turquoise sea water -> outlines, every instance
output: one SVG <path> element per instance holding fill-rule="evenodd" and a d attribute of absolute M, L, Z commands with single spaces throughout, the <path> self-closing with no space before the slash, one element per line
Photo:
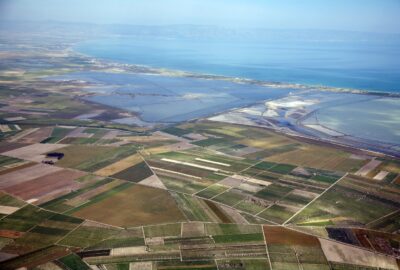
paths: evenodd
<path fill-rule="evenodd" d="M 201 73 L 221 75 L 277 82 L 285 82 L 312 85 L 319 85 L 391 92 L 400 92 L 400 48 L 399 44 L 381 42 L 380 40 L 366 42 L 362 41 L 295 41 L 267 41 L 269 42 L 238 40 L 233 41 L 199 40 L 149 37 L 145 38 L 139 38 L 127 37 L 87 41 L 76 46 L 76 50 L 82 53 L 96 57 L 124 63 L 136 64 Z"/>

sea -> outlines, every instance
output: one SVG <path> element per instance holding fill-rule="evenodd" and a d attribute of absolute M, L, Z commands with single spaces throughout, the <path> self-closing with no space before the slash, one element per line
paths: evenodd
<path fill-rule="evenodd" d="M 209 74 L 276 82 L 304 84 L 387 92 L 400 92 L 400 41 L 394 41 L 387 42 L 379 36 L 366 40 L 326 39 L 278 40 L 214 39 L 200 39 L 148 36 L 127 36 L 98 39 L 82 42 L 75 46 L 76 51 L 95 57 L 123 63 L 135 64 L 204 74 Z"/>
<path fill-rule="evenodd" d="M 379 35 L 365 39 L 361 38 L 333 39 L 264 39 L 249 40 L 245 39 L 193 38 L 184 37 L 134 36 L 128 36 L 99 39 L 79 43 L 74 49 L 79 52 L 90 56 L 115 62 L 207 74 L 274 82 L 356 89 L 377 92 L 400 93 L 400 38 L 388 42 Z M 78 78 L 86 78 L 115 83 L 119 82 L 128 85 L 108 93 L 102 93 L 89 97 L 92 101 L 122 108 L 140 113 L 142 120 L 150 122 L 179 122 L 270 99 L 279 99 L 291 93 L 291 89 L 273 89 L 258 87 L 254 85 L 236 84 L 212 80 L 198 80 L 191 78 L 120 74 L 109 75 L 101 73 L 78 74 Z M 364 102 L 351 102 L 351 95 L 343 93 L 341 98 L 350 100 L 347 105 L 322 106 L 318 111 L 318 123 L 324 126 L 351 136 L 388 143 L 399 146 L 400 140 L 400 97 L 370 96 L 371 100 Z M 137 93 L 139 86 L 140 92 L 153 95 L 132 97 L 128 94 Z M 155 98 L 160 92 L 164 93 L 161 97 Z"/>

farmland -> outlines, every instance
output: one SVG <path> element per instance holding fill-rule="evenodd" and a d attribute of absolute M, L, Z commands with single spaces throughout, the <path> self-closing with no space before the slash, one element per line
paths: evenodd
<path fill-rule="evenodd" d="M 64 154 L 64 158 L 58 162 L 59 166 L 72 168 L 89 171 L 93 172 L 107 166 L 120 159 L 122 159 L 136 151 L 130 147 L 116 147 L 102 146 L 80 145 L 71 145 L 57 151 Z"/>
<path fill-rule="evenodd" d="M 167 191 L 136 185 L 124 184 L 111 190 L 108 194 L 100 195 L 89 203 L 89 205 L 83 205 L 72 212 L 73 215 L 79 217 L 106 223 L 117 226 L 130 227 L 137 225 L 178 221 L 182 220 L 183 216 L 177 207 L 174 201 L 170 196 Z"/>
<path fill-rule="evenodd" d="M 18 254 L 28 264 L 42 263 L 40 250 L 59 245 L 70 248 L 66 252 L 55 254 L 56 263 L 86 269 L 92 265 L 104 265 L 108 270 L 129 267 L 153 267 L 160 269 L 210 269 L 239 267 L 247 269 L 339 269 L 348 264 L 366 268 L 369 264 L 394 269 L 394 260 L 378 255 L 372 260 L 359 260 L 339 255 L 337 250 L 348 244 L 361 256 L 373 256 L 369 253 L 378 250 L 380 254 L 396 257 L 397 239 L 393 234 L 400 228 L 398 224 L 400 190 L 395 180 L 399 172 L 395 161 L 380 157 L 374 168 L 366 165 L 377 157 L 355 158 L 354 154 L 336 149 L 330 151 L 328 146 L 316 146 L 259 129 L 225 125 L 223 129 L 207 121 L 200 121 L 195 124 L 187 124 L 164 130 L 153 137 L 150 144 L 127 134 L 121 136 L 113 134 L 113 142 L 104 144 L 97 143 L 111 130 L 72 128 L 45 129 L 49 139 L 39 144 L 36 139 L 29 143 L 28 137 L 36 132 L 17 138 L 11 148 L 5 148 L 1 155 L 0 186 L 5 193 L 0 197 L 0 236 L 4 240 L 3 254 Z M 370 229 L 382 230 L 382 234 L 345 229 L 355 224 Z M 22 262 L 11 259 L 17 255 L 6 255 L 5 267 Z M 96 138 L 96 142 L 89 140 L 77 143 L 66 138 Z M 361 235 L 368 233 L 374 249 L 362 240 Z M 169 147 L 180 140 L 185 140 L 185 148 Z M 374 179 L 381 171 L 386 172 L 381 180 Z M 331 226 L 341 226 L 341 231 L 334 231 Z M 47 153 L 56 153 L 54 159 Z M 386 239 L 386 247 L 380 239 Z"/>
<path fill-rule="evenodd" d="M 42 47 L 39 39 L 35 53 L 17 54 L 0 54 L 3 63 L 23 63 L 16 81 L 0 72 L 0 269 L 26 268 L 41 270 L 49 269 L 160 270 L 184 269 L 199 270 L 362 269 L 399 269 L 400 251 L 400 163 L 397 158 L 373 151 L 358 149 L 297 136 L 266 128 L 199 119 L 178 123 L 149 123 L 142 120 L 139 113 L 92 102 L 93 89 L 114 92 L 124 92 L 126 79 L 138 92 L 141 87 L 158 91 L 155 95 L 143 92 L 128 96 L 156 100 L 169 97 L 159 96 L 163 82 L 178 88 L 193 87 L 193 75 L 183 78 L 179 74 L 133 66 L 118 65 L 77 55 L 67 50 L 55 55 L 52 48 Z M 226 78 L 217 82 L 237 87 L 232 92 L 252 88 L 245 80 L 238 84 Z M 208 77 L 198 89 L 206 89 L 218 78 Z M 69 76 L 73 70 L 80 70 L 81 81 Z M 53 69 L 39 69 L 40 65 L 49 66 Z M 120 78 L 110 84 L 109 78 Z M 60 80 L 54 75 L 66 75 Z M 160 85 L 148 83 L 159 80 Z"/>

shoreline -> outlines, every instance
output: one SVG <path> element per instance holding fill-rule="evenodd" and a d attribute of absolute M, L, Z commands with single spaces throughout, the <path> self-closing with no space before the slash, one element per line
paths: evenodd
<path fill-rule="evenodd" d="M 293 90 L 315 90 L 340 93 L 360 94 L 378 96 L 400 98 L 400 92 L 393 92 L 385 90 L 369 90 L 345 87 L 337 87 L 321 85 L 312 85 L 306 84 L 271 81 L 267 81 L 241 77 L 237 77 L 207 73 L 192 72 L 183 70 L 165 68 L 139 64 L 126 63 L 110 59 L 92 56 L 93 55 L 82 53 L 75 49 L 76 43 L 66 49 L 67 52 L 71 52 L 77 55 L 79 55 L 100 63 L 104 63 L 115 68 L 127 69 L 127 71 L 132 68 L 138 70 L 134 73 L 139 73 L 177 77 L 182 77 L 198 79 L 211 80 L 227 81 L 240 84 L 245 84 L 276 88 L 293 88 Z"/>
<path fill-rule="evenodd" d="M 379 98 L 400 98 L 400 93 L 384 92 L 375 92 L 364 90 L 344 88 L 340 88 L 323 86 L 313 86 L 297 84 L 290 84 L 278 82 L 269 82 L 243 78 L 237 78 L 218 75 L 194 73 L 190 72 L 151 67 L 149 66 L 125 63 L 121 63 L 114 61 L 93 57 L 73 50 L 71 46 L 68 51 L 86 58 L 99 65 L 104 69 L 109 69 L 113 73 L 122 73 L 145 74 L 159 76 L 188 78 L 208 80 L 228 81 L 233 83 L 253 85 L 278 89 L 293 89 L 293 91 L 316 91 L 343 94 L 352 94 L 369 96 Z M 362 151 L 378 152 L 396 158 L 400 158 L 400 153 L 388 146 L 386 142 L 361 138 L 354 136 L 344 136 L 347 138 L 335 138 L 317 130 L 299 124 L 287 130 L 283 128 L 277 128 L 263 127 L 268 129 L 272 129 L 290 136 L 302 137 L 316 142 L 332 144 L 337 146 L 348 147 Z M 239 108 L 233 108 L 202 117 L 198 117 L 182 122 L 188 122 L 206 120 L 216 115 L 233 111 Z M 257 104 L 262 101 L 253 103 Z M 179 123 L 171 123 L 174 125 Z M 395 144 L 388 144 L 395 146 Z"/>

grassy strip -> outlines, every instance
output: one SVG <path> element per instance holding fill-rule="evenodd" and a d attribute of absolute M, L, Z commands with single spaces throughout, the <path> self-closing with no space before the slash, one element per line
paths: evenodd
<path fill-rule="evenodd" d="M 213 145 L 222 143 L 226 141 L 225 139 L 221 138 L 209 138 L 204 140 L 193 142 L 193 144 L 203 147 L 205 147 Z"/>
<path fill-rule="evenodd" d="M 251 234 L 244 234 L 224 235 L 218 235 L 212 236 L 216 243 L 223 243 L 242 242 L 253 242 L 264 241 L 263 234 L 261 233 L 255 233 Z"/>
<path fill-rule="evenodd" d="M 66 230 L 57 228 L 44 227 L 40 226 L 37 226 L 30 231 L 30 232 L 43 234 L 50 235 L 54 235 L 61 236 L 66 235 L 69 231 L 70 230 Z"/>

